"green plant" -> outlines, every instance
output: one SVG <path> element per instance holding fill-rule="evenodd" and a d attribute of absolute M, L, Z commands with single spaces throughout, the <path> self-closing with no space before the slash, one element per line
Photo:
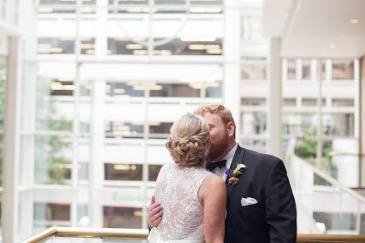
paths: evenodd
<path fill-rule="evenodd" d="M 307 131 L 305 135 L 305 138 L 298 141 L 295 148 L 295 154 L 300 157 L 304 159 L 308 162 L 313 165 L 316 163 L 317 151 L 317 146 L 318 142 L 316 139 L 316 127 L 312 127 L 307 130 Z M 332 163 L 330 153 L 331 155 L 332 145 L 332 141 L 328 141 L 324 140 L 326 141 L 322 141 L 322 153 L 321 155 L 322 169 L 332 172 L 336 171 L 336 166 Z"/>
<path fill-rule="evenodd" d="M 35 178 L 38 183 L 55 184 L 65 184 L 65 179 L 70 178 L 70 170 L 66 168 L 72 163 L 65 155 L 65 152 L 68 148 L 70 143 L 66 141 L 65 137 L 53 135 L 51 136 L 40 136 L 36 138 L 36 145 Z M 68 120 L 65 117 L 56 117 L 57 111 L 54 102 L 50 100 L 50 84 L 53 80 L 39 78 L 37 84 L 37 114 L 36 125 L 37 129 L 49 131 L 72 131 L 72 121 Z"/>

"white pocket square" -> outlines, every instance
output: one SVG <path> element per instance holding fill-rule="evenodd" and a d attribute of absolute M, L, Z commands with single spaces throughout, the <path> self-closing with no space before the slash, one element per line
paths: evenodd
<path fill-rule="evenodd" d="M 243 197 L 241 200 L 241 204 L 243 207 L 246 206 L 253 205 L 258 203 L 256 199 L 254 198 L 249 197 L 245 198 Z"/>

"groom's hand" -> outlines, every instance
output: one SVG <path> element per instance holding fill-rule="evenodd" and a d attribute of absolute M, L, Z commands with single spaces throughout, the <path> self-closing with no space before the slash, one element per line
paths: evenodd
<path fill-rule="evenodd" d="M 160 223 L 162 219 L 163 211 L 163 210 L 162 206 L 158 203 L 155 202 L 155 198 L 153 195 L 151 199 L 150 205 L 148 208 L 148 224 L 150 228 L 157 227 Z"/>

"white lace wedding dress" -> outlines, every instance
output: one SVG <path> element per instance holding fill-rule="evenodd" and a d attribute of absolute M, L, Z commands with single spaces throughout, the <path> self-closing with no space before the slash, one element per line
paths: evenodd
<path fill-rule="evenodd" d="M 204 168 L 181 168 L 173 163 L 166 163 L 161 169 L 157 181 L 155 195 L 155 200 L 161 204 L 163 208 L 163 215 L 162 220 L 157 228 L 152 228 L 148 238 L 150 243 L 200 243 L 204 242 L 203 223 L 203 208 L 199 203 L 197 194 L 200 187 L 205 178 L 211 173 Z"/>

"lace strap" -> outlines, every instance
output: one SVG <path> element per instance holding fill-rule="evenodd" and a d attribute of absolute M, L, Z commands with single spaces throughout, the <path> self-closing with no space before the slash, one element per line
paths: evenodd
<path fill-rule="evenodd" d="M 207 173 L 203 173 L 201 179 L 200 177 L 197 183 L 195 188 L 195 192 L 194 192 L 196 196 L 197 201 L 200 206 L 202 206 L 199 201 L 198 194 L 200 188 L 204 181 L 211 173 L 207 171 L 205 172 Z"/>

